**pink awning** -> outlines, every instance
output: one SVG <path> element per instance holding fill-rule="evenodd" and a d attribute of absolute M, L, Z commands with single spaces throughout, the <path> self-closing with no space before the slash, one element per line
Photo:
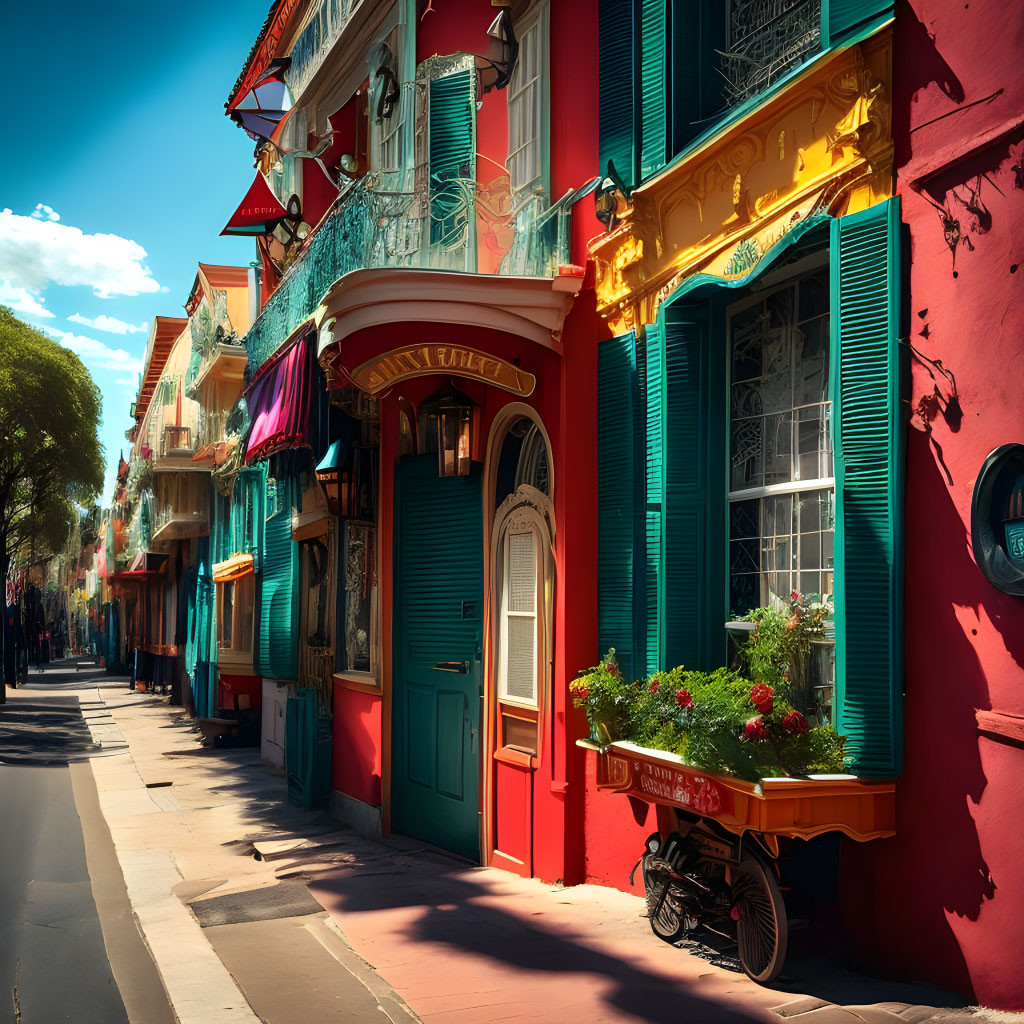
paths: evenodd
<path fill-rule="evenodd" d="M 251 424 L 245 455 L 246 463 L 269 456 L 275 452 L 308 444 L 309 392 L 312 385 L 310 374 L 310 335 L 304 332 L 299 338 L 263 365 L 245 393 Z"/>

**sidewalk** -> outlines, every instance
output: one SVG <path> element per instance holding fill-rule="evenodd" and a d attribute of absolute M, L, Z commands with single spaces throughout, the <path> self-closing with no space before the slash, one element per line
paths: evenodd
<path fill-rule="evenodd" d="M 666 945 L 651 933 L 639 898 L 595 885 L 564 888 L 461 862 L 406 838 L 368 841 L 319 814 L 300 811 L 285 804 L 286 783 L 260 765 L 258 751 L 203 750 L 184 713 L 157 697 L 94 687 L 86 699 L 99 699 L 109 714 L 106 739 L 129 748 L 92 761 L 100 798 L 139 920 L 182 1024 L 252 1022 L 308 1024 L 309 1020 L 379 1020 L 381 1011 L 396 1024 L 418 1019 L 431 1024 L 496 1021 L 562 1024 L 571 1017 L 597 1022 L 760 1021 L 782 1024 L 783 1015 L 801 1024 L 911 1024 L 942 1018 L 945 1024 L 983 1017 L 966 1009 L 942 1010 L 952 997 L 920 987 L 865 978 L 831 963 L 795 962 L 774 988 L 759 987 L 735 969 Z"/>

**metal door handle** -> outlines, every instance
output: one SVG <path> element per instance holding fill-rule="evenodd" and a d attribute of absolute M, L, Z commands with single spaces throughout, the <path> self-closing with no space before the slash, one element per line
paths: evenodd
<path fill-rule="evenodd" d="M 469 673 L 469 661 L 442 661 L 434 664 L 433 668 L 437 670 L 465 674 Z"/>

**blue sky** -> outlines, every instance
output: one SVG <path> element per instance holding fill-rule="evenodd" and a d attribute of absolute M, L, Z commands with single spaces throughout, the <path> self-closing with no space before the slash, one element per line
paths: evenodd
<path fill-rule="evenodd" d="M 4 11 L 5 36 L 19 43 L 6 49 L 7 78 L 20 95 L 15 116 L 5 127 L 0 174 L 0 299 L 25 320 L 46 329 L 80 354 L 104 394 L 102 436 L 109 471 L 102 502 L 108 502 L 128 420 L 152 316 L 180 316 L 199 262 L 245 265 L 254 257 L 252 240 L 219 237 L 219 232 L 252 181 L 253 142 L 224 115 L 224 103 L 270 7 L 270 0 L 181 0 L 174 4 L 130 4 L 115 0 L 98 8 L 78 3 L 17 4 Z"/>

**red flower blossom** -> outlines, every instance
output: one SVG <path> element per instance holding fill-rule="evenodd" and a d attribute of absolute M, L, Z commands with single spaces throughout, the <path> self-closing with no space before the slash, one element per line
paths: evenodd
<path fill-rule="evenodd" d="M 606 670 L 610 675 L 618 677 L 621 673 L 621 670 L 616 662 L 611 662 L 606 665 Z"/>
<path fill-rule="evenodd" d="M 806 719 L 803 714 L 796 710 L 791 710 L 783 719 L 783 725 L 786 730 L 795 735 L 800 735 L 806 733 L 809 727 Z"/>
<path fill-rule="evenodd" d="M 658 692 L 660 685 L 660 680 L 655 679 L 650 682 L 650 691 L 653 695 Z"/>
<path fill-rule="evenodd" d="M 767 739 L 767 732 L 762 717 L 758 715 L 747 721 L 744 728 L 745 738 L 749 741 L 758 741 Z"/>
<path fill-rule="evenodd" d="M 773 708 L 773 698 L 774 692 L 773 688 L 764 684 L 755 684 L 752 688 L 750 694 L 750 699 L 759 712 L 763 715 L 770 714 Z"/>
<path fill-rule="evenodd" d="M 685 688 L 680 688 L 676 694 L 676 700 L 678 705 L 683 709 L 693 709 L 694 703 L 692 696 Z"/>

